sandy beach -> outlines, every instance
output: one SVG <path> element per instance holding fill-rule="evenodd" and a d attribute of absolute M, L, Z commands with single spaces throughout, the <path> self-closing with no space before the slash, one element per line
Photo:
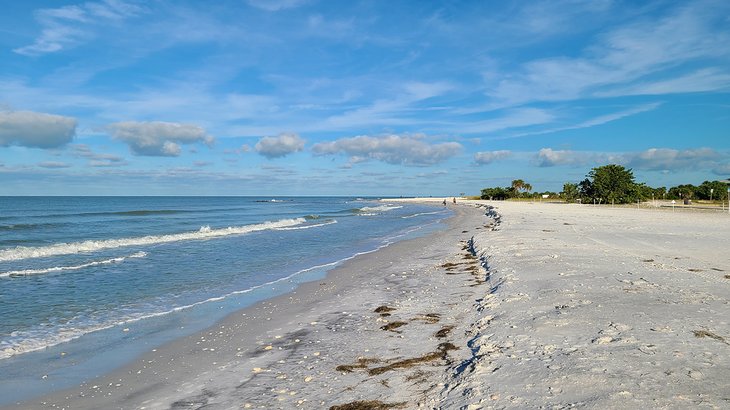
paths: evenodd
<path fill-rule="evenodd" d="M 129 365 L 80 386 L 8 408 L 128 409 L 337 408 L 636 408 L 642 406 L 657 408 L 730 407 L 730 262 L 730 216 L 721 213 L 600 207 L 558 204 L 473 201 L 459 201 L 446 229 L 424 237 L 399 242 L 373 253 L 360 256 L 331 271 L 325 279 L 304 284 L 295 291 L 233 314 L 205 331 L 149 351 Z"/>

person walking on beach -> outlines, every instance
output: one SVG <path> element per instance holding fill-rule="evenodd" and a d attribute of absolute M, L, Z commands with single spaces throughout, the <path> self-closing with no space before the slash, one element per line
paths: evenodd
<path fill-rule="evenodd" d="M 453 204 L 456 204 L 456 200 L 454 196 L 452 199 L 453 200 Z"/>
<path fill-rule="evenodd" d="M 443 200 L 443 205 L 446 206 L 447 204 L 446 203 L 446 199 Z"/>

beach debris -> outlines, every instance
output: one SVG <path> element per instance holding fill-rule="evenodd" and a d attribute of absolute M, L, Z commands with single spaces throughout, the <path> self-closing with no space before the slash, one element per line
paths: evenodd
<path fill-rule="evenodd" d="M 448 325 L 450 326 L 445 326 L 440 329 L 440 330 L 436 332 L 434 336 L 438 338 L 445 338 L 452 331 L 454 327 L 453 325 Z"/>
<path fill-rule="evenodd" d="M 259 367 L 254 367 L 251 371 L 256 374 L 256 373 L 260 373 L 264 371 L 265 370 Z"/>
<path fill-rule="evenodd" d="M 703 374 L 699 371 L 695 370 L 691 370 L 688 372 L 688 376 L 693 379 L 696 380 L 702 379 L 703 378 Z"/>
<path fill-rule="evenodd" d="M 355 401 L 348 403 L 340 405 L 334 405 L 329 408 L 329 410 L 382 410 L 402 408 L 408 404 L 404 402 L 396 403 L 387 403 L 377 400 L 366 400 L 364 401 Z"/>
<path fill-rule="evenodd" d="M 696 330 L 692 332 L 696 338 L 702 338 L 707 337 L 721 342 L 726 344 L 730 344 L 722 337 L 706 330 Z"/>
<path fill-rule="evenodd" d="M 385 325 L 380 328 L 382 330 L 391 331 L 395 331 L 395 329 L 399 328 L 405 325 L 407 325 L 407 322 L 398 321 L 394 321 Z"/>
<path fill-rule="evenodd" d="M 313 377 L 311 376 L 307 376 L 304 378 L 304 382 L 309 382 L 313 380 Z"/>
<path fill-rule="evenodd" d="M 388 313 L 389 313 L 395 310 L 395 308 L 391 308 L 393 307 L 382 305 L 384 306 L 379 306 L 373 311 L 376 313 L 378 313 L 382 315 Z"/>
<path fill-rule="evenodd" d="M 426 314 L 418 316 L 412 319 L 412 321 L 422 321 L 429 324 L 434 324 L 439 322 L 440 320 L 440 314 L 434 313 L 428 313 L 430 314 Z"/>
<path fill-rule="evenodd" d="M 348 373 L 352 372 L 356 369 L 366 369 L 370 364 L 379 363 L 381 360 L 374 358 L 358 358 L 356 364 L 348 365 L 339 365 L 334 369 L 338 371 L 344 373 Z"/>
<path fill-rule="evenodd" d="M 263 348 L 265 350 L 272 350 L 273 348 L 273 346 L 272 345 L 268 345 Z"/>
<path fill-rule="evenodd" d="M 450 350 L 456 350 L 459 348 L 451 343 L 446 342 L 438 345 L 438 350 L 419 357 L 397 361 L 384 366 L 373 368 L 368 370 L 368 374 L 372 376 L 381 374 L 392 370 L 409 368 L 419 364 L 434 361 L 440 359 L 446 359 Z"/>

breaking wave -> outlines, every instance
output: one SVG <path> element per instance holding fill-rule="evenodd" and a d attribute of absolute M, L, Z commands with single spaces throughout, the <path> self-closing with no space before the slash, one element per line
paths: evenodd
<path fill-rule="evenodd" d="M 0 277 L 16 277 L 43 274 L 54 272 L 77 270 L 83 269 L 89 267 L 123 262 L 124 260 L 134 258 L 143 258 L 147 256 L 147 252 L 137 252 L 127 256 L 113 258 L 99 261 L 95 261 L 79 265 L 71 266 L 63 266 L 40 269 L 32 269 L 12 271 L 4 272 L 0 272 Z"/>
<path fill-rule="evenodd" d="M 0 262 L 81 253 L 132 246 L 148 245 L 182 241 L 191 240 L 204 240 L 218 238 L 233 235 L 239 235 L 259 231 L 300 225 L 305 222 L 305 218 L 296 218 L 235 227 L 213 229 L 208 226 L 201 227 L 198 231 L 163 235 L 153 235 L 141 237 L 100 240 L 92 240 L 70 243 L 61 243 L 39 247 L 18 247 L 0 251 Z"/>

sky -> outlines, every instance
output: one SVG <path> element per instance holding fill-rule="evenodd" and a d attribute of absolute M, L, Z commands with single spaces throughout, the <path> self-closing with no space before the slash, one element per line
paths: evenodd
<path fill-rule="evenodd" d="M 237 0 L 199 1 L 163 0 L 41 1 L 2 1 L 0 17 L 0 195 L 441 195 L 478 194 L 482 187 L 508 186 L 513 179 L 524 179 L 537 191 L 560 191 L 564 183 L 581 181 L 592 168 L 614 162 L 632 169 L 637 180 L 658 187 L 730 178 L 730 1 L 715 1 L 413 1 Z"/>

